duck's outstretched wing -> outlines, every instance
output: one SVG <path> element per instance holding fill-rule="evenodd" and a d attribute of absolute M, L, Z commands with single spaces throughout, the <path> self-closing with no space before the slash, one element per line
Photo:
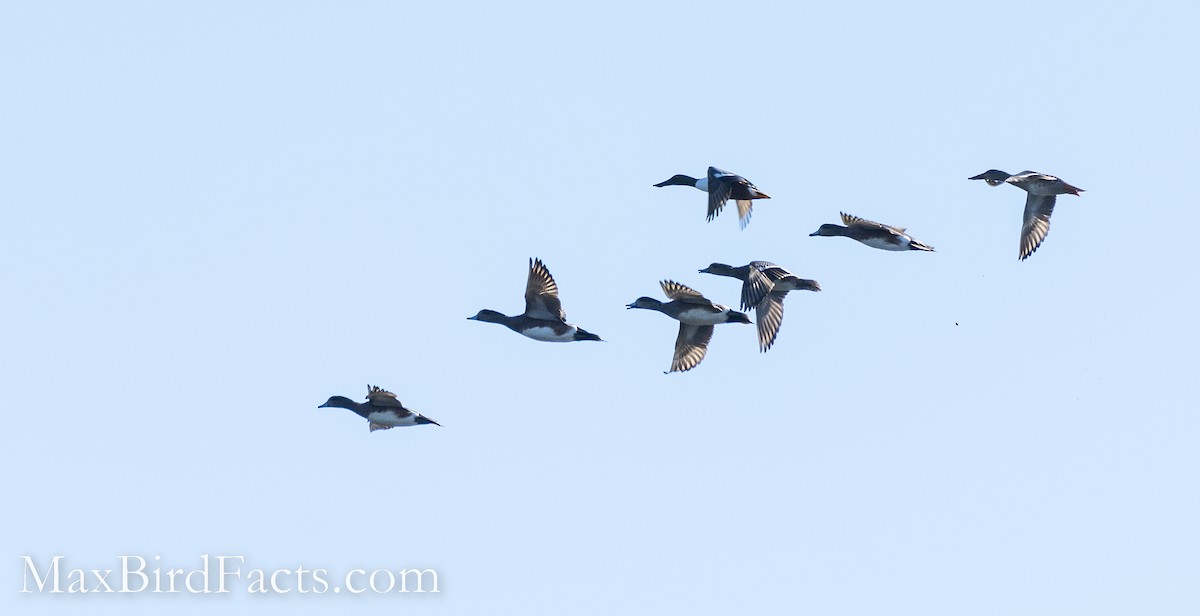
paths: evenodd
<path fill-rule="evenodd" d="M 776 282 L 792 274 L 785 269 L 773 263 L 762 261 L 754 261 L 749 264 L 747 279 L 743 285 L 741 300 L 742 309 L 748 310 L 757 306 L 773 288 Z"/>
<path fill-rule="evenodd" d="M 407 411 L 402 405 L 395 394 L 376 386 L 368 385 L 367 401 L 373 406 L 403 409 Z"/>
<path fill-rule="evenodd" d="M 760 351 L 764 352 L 771 348 L 781 326 L 784 310 L 783 302 L 788 292 L 776 290 L 767 294 L 756 306 L 756 319 Z"/>
<path fill-rule="evenodd" d="M 669 299 L 681 301 L 687 303 L 706 305 L 712 305 L 712 302 L 697 291 L 677 282 L 670 280 L 665 280 L 660 282 L 663 292 Z"/>
<path fill-rule="evenodd" d="M 552 276 L 544 264 L 540 259 L 530 259 L 529 270 L 525 295 L 526 305 L 525 315 L 530 317 L 549 320 L 565 321 L 565 314 L 558 295 L 558 288 Z"/>
<path fill-rule="evenodd" d="M 708 207 L 707 220 L 711 221 L 719 214 L 730 197 L 733 187 L 736 182 L 735 178 L 741 177 L 714 167 L 709 167 L 707 175 Z M 739 216 L 742 207 L 739 203 Z"/>
<path fill-rule="evenodd" d="M 844 225 L 848 227 L 853 226 L 860 226 L 879 229 L 883 229 L 901 234 L 906 232 L 905 228 L 888 225 L 866 219 L 842 212 L 839 212 Z"/>
<path fill-rule="evenodd" d="M 669 372 L 687 371 L 693 368 L 701 362 L 706 354 L 706 350 L 714 331 L 714 325 L 692 325 L 684 323 L 680 323 L 679 333 L 676 341 L 673 359 Z"/>
<path fill-rule="evenodd" d="M 736 203 L 738 210 L 740 228 L 743 229 L 749 224 L 752 211 L 752 201 L 747 199 L 738 199 Z"/>
<path fill-rule="evenodd" d="M 1027 197 L 1026 205 L 1024 211 L 1020 243 L 1020 250 L 1019 259 L 1024 260 L 1038 248 L 1048 233 L 1050 225 L 1050 219 L 1054 209 L 1056 201 L 1056 195 L 1035 195 L 1031 193 Z"/>

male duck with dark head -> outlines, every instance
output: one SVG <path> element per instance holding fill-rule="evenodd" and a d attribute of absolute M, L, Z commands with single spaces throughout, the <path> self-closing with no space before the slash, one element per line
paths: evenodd
<path fill-rule="evenodd" d="M 783 311 L 783 300 L 790 291 L 798 290 L 821 291 L 818 281 L 799 278 L 781 266 L 765 261 L 753 261 L 747 265 L 735 267 L 719 263 L 714 263 L 699 272 L 735 278 L 742 281 L 741 308 L 745 310 L 755 308 L 760 351 L 765 352 L 772 347 L 782 323 Z"/>
<path fill-rule="evenodd" d="M 442 425 L 434 421 L 404 407 L 398 400 L 395 394 L 375 386 L 368 385 L 367 402 L 357 402 L 343 396 L 333 396 L 317 408 L 342 408 L 351 410 L 368 420 L 370 431 L 425 424 Z"/>
<path fill-rule="evenodd" d="M 711 222 L 721 211 L 729 199 L 734 199 L 737 205 L 740 225 L 742 229 L 749 223 L 753 199 L 767 199 L 771 197 L 760 190 L 744 177 L 713 167 L 709 167 L 706 178 L 694 178 L 680 174 L 674 176 L 653 186 L 660 187 L 676 185 L 691 186 L 708 193 L 708 207 L 707 220 Z"/>
<path fill-rule="evenodd" d="M 1085 190 L 1073 186 L 1054 176 L 1031 171 L 1024 171 L 1018 174 L 1011 175 L 1003 171 L 993 169 L 967 179 L 984 181 L 990 186 L 997 186 L 1007 183 L 1027 191 L 1027 197 L 1023 217 L 1023 222 L 1020 240 L 1019 260 L 1024 260 L 1036 251 L 1048 233 L 1050 218 L 1054 210 L 1057 194 L 1070 194 L 1078 196 Z"/>
<path fill-rule="evenodd" d="M 551 342 L 600 341 L 600 337 L 568 323 L 558 295 L 558 288 L 552 276 L 540 259 L 530 259 L 529 269 L 525 294 L 526 308 L 523 314 L 515 316 L 508 316 L 493 310 L 485 309 L 467 319 L 501 324 L 518 333 L 535 340 Z"/>
<path fill-rule="evenodd" d="M 676 282 L 668 280 L 660 282 L 664 294 L 673 301 L 665 303 L 651 297 L 641 297 L 627 305 L 628 309 L 639 308 L 659 311 L 680 322 L 672 363 L 669 372 L 690 370 L 702 362 L 713 333 L 715 324 L 730 323 L 751 323 L 747 315 L 710 301 L 694 290 Z"/>
<path fill-rule="evenodd" d="M 824 224 L 809 236 L 843 236 L 856 240 L 865 245 L 882 250 L 895 251 L 935 251 L 932 247 L 917 241 L 907 234 L 905 228 L 886 225 L 854 216 L 843 212 L 840 216 L 845 226 L 833 224 Z"/>

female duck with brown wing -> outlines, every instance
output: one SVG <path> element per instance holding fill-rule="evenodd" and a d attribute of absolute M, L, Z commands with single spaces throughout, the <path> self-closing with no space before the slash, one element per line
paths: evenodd
<path fill-rule="evenodd" d="M 1078 196 L 1085 190 L 1073 186 L 1054 176 L 1031 171 L 1024 171 L 1018 174 L 1010 175 L 1003 171 L 993 169 L 967 179 L 984 181 L 990 186 L 997 186 L 1007 183 L 1027 191 L 1020 242 L 1019 260 L 1024 260 L 1036 251 L 1048 233 L 1051 216 L 1054 210 L 1057 194 L 1070 194 Z"/>

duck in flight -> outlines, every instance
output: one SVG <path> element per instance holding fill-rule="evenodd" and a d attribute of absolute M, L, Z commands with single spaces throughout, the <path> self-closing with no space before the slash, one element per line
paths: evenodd
<path fill-rule="evenodd" d="M 442 425 L 435 421 L 404 407 L 393 393 L 368 384 L 367 402 L 357 402 L 343 396 L 333 396 L 317 408 L 342 408 L 351 410 L 368 421 L 370 431 L 425 424 Z"/>
<path fill-rule="evenodd" d="M 1056 196 L 1060 194 L 1070 194 L 1078 196 L 1085 190 L 1073 186 L 1054 176 L 1031 171 L 1024 171 L 1018 174 L 1011 175 L 1003 171 L 993 169 L 967 179 L 984 181 L 990 186 L 997 186 L 1007 183 L 1027 191 L 1020 242 L 1019 260 L 1024 260 L 1036 251 L 1048 233 L 1050 221 L 1056 202 Z"/>
<path fill-rule="evenodd" d="M 699 272 L 735 278 L 742 281 L 741 306 L 743 310 L 755 309 L 760 351 L 765 352 L 772 347 L 781 325 L 783 316 L 783 300 L 790 291 L 798 290 L 821 291 L 818 281 L 799 278 L 781 266 L 765 261 L 753 261 L 746 265 L 735 267 L 719 263 L 714 263 Z"/>
<path fill-rule="evenodd" d="M 840 216 L 845 226 L 833 224 L 824 224 L 809 236 L 843 236 L 856 240 L 865 245 L 882 250 L 895 251 L 906 251 L 915 250 L 933 252 L 934 248 L 915 240 L 907 234 L 905 228 L 887 225 L 868 220 L 842 212 Z"/>
<path fill-rule="evenodd" d="M 493 310 L 485 309 L 467 319 L 501 324 L 518 333 L 535 340 L 551 342 L 600 341 L 601 337 L 565 322 L 565 314 L 559 298 L 557 285 L 545 265 L 538 259 L 530 259 L 525 295 L 526 307 L 524 314 L 513 316 L 508 316 Z"/>
<path fill-rule="evenodd" d="M 734 199 L 737 205 L 740 225 L 742 229 L 749 223 L 753 199 L 767 199 L 771 197 L 760 190 L 745 178 L 715 167 L 709 167 L 706 178 L 697 179 L 686 175 L 678 174 L 653 186 L 660 187 L 675 185 L 691 186 L 708 193 L 708 207 L 707 220 L 711 222 L 721 211 L 729 199 Z"/>
<path fill-rule="evenodd" d="M 677 282 L 667 280 L 659 282 L 664 293 L 672 301 L 665 303 L 651 297 L 641 297 L 627 305 L 628 309 L 639 308 L 659 311 L 680 322 L 671 368 L 666 373 L 687 371 L 698 365 L 704 358 L 716 324 L 727 323 L 751 323 L 747 315 L 710 301 L 694 290 Z"/>

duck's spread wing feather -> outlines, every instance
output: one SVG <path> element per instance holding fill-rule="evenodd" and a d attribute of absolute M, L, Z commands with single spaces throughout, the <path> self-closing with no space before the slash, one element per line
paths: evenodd
<path fill-rule="evenodd" d="M 381 407 L 386 407 L 403 409 L 404 408 L 395 394 L 378 387 L 368 385 L 367 401 L 374 406 Z"/>
<path fill-rule="evenodd" d="M 843 225 L 850 226 L 857 224 L 879 224 L 844 212 L 839 212 Z"/>
<path fill-rule="evenodd" d="M 750 262 L 747 279 L 743 285 L 741 301 L 743 309 L 747 310 L 755 307 L 770 293 L 776 282 L 790 274 L 787 270 L 772 263 L 763 261 Z"/>
<path fill-rule="evenodd" d="M 708 203 L 707 220 L 712 221 L 720 212 L 730 197 L 735 182 L 731 179 L 739 177 L 714 167 L 709 167 L 707 177 Z M 739 203 L 739 217 L 741 206 Z"/>
<path fill-rule="evenodd" d="M 690 303 L 708 305 L 712 304 L 711 300 L 706 299 L 703 295 L 691 288 L 671 280 L 663 280 L 660 284 L 665 295 L 670 299 Z"/>
<path fill-rule="evenodd" d="M 773 282 L 776 282 L 782 279 L 794 275 L 790 272 L 782 267 L 770 262 L 760 261 L 755 261 L 750 264 L 752 269 L 758 271 Z"/>
<path fill-rule="evenodd" d="M 530 317 L 549 320 L 565 321 L 565 313 L 562 308 L 557 286 L 549 271 L 540 259 L 531 259 L 525 295 L 526 305 L 525 315 Z"/>
<path fill-rule="evenodd" d="M 681 323 L 675 346 L 670 372 L 690 370 L 700 363 L 705 356 L 707 347 L 711 339 L 714 329 L 714 325 L 706 325 L 700 326 Z"/>
<path fill-rule="evenodd" d="M 737 200 L 736 202 L 738 210 L 740 226 L 743 230 L 747 226 L 750 221 L 752 210 L 752 200 Z"/>
<path fill-rule="evenodd" d="M 764 352 L 771 348 L 781 326 L 784 310 L 783 303 L 788 291 L 772 291 L 756 306 L 756 317 L 760 350 Z"/>
<path fill-rule="evenodd" d="M 902 234 L 907 230 L 901 227 L 897 227 L 880 223 L 866 219 L 842 212 L 839 212 L 844 225 L 848 227 L 853 226 L 859 226 L 877 229 L 882 229 Z"/>
<path fill-rule="evenodd" d="M 1056 197 L 1052 195 L 1039 196 L 1029 193 L 1024 212 L 1020 244 L 1020 260 L 1024 260 L 1038 248 L 1048 233 L 1051 216 L 1055 207 Z"/>

